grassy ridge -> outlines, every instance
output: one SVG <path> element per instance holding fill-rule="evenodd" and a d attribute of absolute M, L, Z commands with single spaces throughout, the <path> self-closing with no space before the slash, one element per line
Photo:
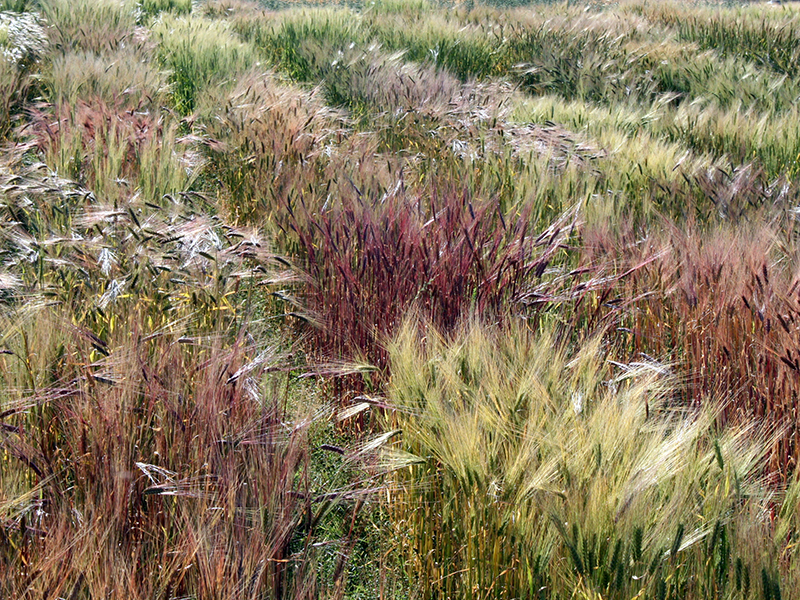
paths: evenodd
<path fill-rule="evenodd" d="M 0 29 L 0 596 L 12 598 L 598 598 L 699 599 L 792 598 L 799 595 L 800 475 L 797 207 L 800 195 L 799 15 L 794 7 L 630 3 L 436 6 L 424 0 L 385 0 L 354 6 L 261 6 L 236 0 L 182 1 L 41 0 L 2 3 Z"/>

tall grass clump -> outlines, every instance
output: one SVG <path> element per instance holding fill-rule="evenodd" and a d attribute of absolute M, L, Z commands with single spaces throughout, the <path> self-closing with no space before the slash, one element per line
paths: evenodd
<path fill-rule="evenodd" d="M 302 196 L 304 204 L 313 211 L 340 196 L 382 195 L 397 183 L 397 173 L 404 172 L 409 185 L 427 185 L 439 175 L 450 181 L 481 180 L 501 175 L 518 166 L 526 149 L 537 147 L 562 159 L 562 147 L 571 145 L 535 129 L 515 131 L 514 149 L 509 150 L 503 140 L 505 106 L 511 86 L 480 84 L 463 85 L 453 77 L 427 66 L 406 63 L 400 54 L 387 55 L 374 45 L 366 49 L 354 47 L 342 53 L 326 68 L 325 83 L 311 94 L 281 81 L 275 74 L 248 73 L 230 94 L 210 94 L 200 106 L 197 131 L 208 155 L 208 175 L 221 183 L 228 197 L 226 204 L 251 223 L 269 221 L 286 224 L 285 212 L 280 207 L 288 198 Z M 506 151 L 514 155 L 513 167 L 502 167 Z M 493 163 L 479 167 L 478 157 L 492 158 Z M 332 110 L 324 105 L 325 98 L 342 109 Z"/>
<path fill-rule="evenodd" d="M 800 116 L 796 107 L 777 114 L 744 109 L 740 104 L 723 111 L 708 107 L 701 109 L 692 106 L 681 105 L 672 116 L 672 122 L 667 118 L 660 125 L 667 136 L 680 140 L 695 149 L 726 157 L 734 164 L 741 164 L 751 161 L 764 169 L 768 177 L 774 179 L 782 176 L 792 180 L 800 173 L 800 145 L 797 141 L 800 128 Z"/>
<path fill-rule="evenodd" d="M 32 82 L 31 73 L 35 71 L 36 65 L 47 50 L 47 39 L 40 20 L 33 14 L 17 14 L 0 12 L 0 139 L 4 139 L 13 128 L 15 118 L 19 115 L 27 101 Z"/>
<path fill-rule="evenodd" d="M 178 123 L 154 112 L 140 111 L 126 107 L 124 97 L 110 105 L 96 98 L 88 101 L 80 100 L 73 105 L 63 104 L 52 112 L 48 108 L 32 111 L 30 122 L 19 132 L 25 143 L 21 148 L 38 153 L 58 173 L 79 183 L 105 202 L 123 204 L 132 197 L 141 196 L 142 200 L 161 205 L 166 195 L 189 191 L 202 165 L 202 158 L 186 143 L 178 140 Z"/>
<path fill-rule="evenodd" d="M 70 52 L 54 57 L 43 77 L 48 101 L 58 107 L 73 106 L 80 101 L 100 100 L 107 104 L 141 111 L 148 110 L 157 110 L 166 103 L 168 88 L 164 73 L 156 68 L 147 54 L 129 50 L 125 49 L 99 54 L 92 52 Z"/>
<path fill-rule="evenodd" d="M 361 28 L 361 17 L 353 11 L 345 9 L 315 9 L 311 10 L 291 10 L 276 14 L 247 14 L 233 19 L 233 28 L 245 39 L 252 43 L 271 64 L 295 81 L 309 83 L 316 83 L 322 80 L 332 61 L 337 60 L 337 53 L 345 50 L 353 44 L 361 46 L 368 42 L 368 34 Z"/>
<path fill-rule="evenodd" d="M 353 501 L 342 499 L 312 467 L 312 438 L 324 437 L 328 411 L 297 391 L 281 372 L 293 364 L 281 348 L 291 348 L 276 320 L 257 318 L 278 311 L 267 290 L 288 288 L 296 277 L 286 260 L 270 252 L 268 240 L 209 216 L 199 194 L 174 194 L 161 205 L 138 198 L 115 205 L 71 181 L 53 175 L 43 166 L 15 167 L 1 171 L 5 200 L 0 218 L 3 252 L 0 376 L 3 380 L 0 505 L 2 594 L 9 597 L 41 596 L 49 593 L 97 598 L 243 597 L 249 598 L 314 597 L 344 585 L 345 550 L 327 581 L 316 575 L 317 558 L 333 543 L 323 529 L 333 509 L 351 523 Z"/>
<path fill-rule="evenodd" d="M 0 139 L 5 138 L 12 126 L 12 119 L 18 114 L 26 95 L 26 90 L 29 84 L 27 75 L 11 62 L 0 58 Z"/>
<path fill-rule="evenodd" d="M 312 505 L 310 489 L 302 476 L 309 458 L 308 432 L 315 422 L 314 414 L 287 413 L 280 386 L 272 386 L 263 374 L 282 360 L 271 348 L 230 339 L 226 332 L 153 330 L 146 321 L 118 313 L 120 328 L 101 345 L 89 331 L 72 325 L 69 313 L 41 305 L 23 310 L 4 309 L 3 469 L 0 502 L 4 543 L 0 552 L 1 590 L 5 597 L 43 596 L 51 593 L 92 598 L 168 598 L 176 596 L 269 598 L 314 596 L 314 574 L 307 565 L 316 506 Z M 11 375 L 22 363 L 26 380 L 19 385 Z M 37 355 L 50 361 L 25 361 L 34 343 Z M 45 337 L 47 331 L 66 335 Z"/>
<path fill-rule="evenodd" d="M 510 42 L 515 60 L 521 70 L 520 82 L 534 94 L 557 93 L 568 99 L 575 97 L 593 101 L 600 101 L 629 94 L 635 86 L 631 81 L 628 54 L 625 46 L 633 32 L 612 38 L 601 28 L 594 28 L 581 19 L 564 22 L 544 22 L 540 26 L 522 29 Z"/>
<path fill-rule="evenodd" d="M 723 225 L 704 232 L 694 225 L 681 230 L 671 226 L 665 236 L 652 236 L 657 259 L 633 273 L 611 295 L 630 309 L 621 311 L 619 325 L 627 334 L 622 335 L 632 357 L 640 354 L 670 357 L 677 371 L 685 376 L 684 399 L 690 405 L 702 404 L 711 391 L 733 393 L 736 400 L 719 412 L 720 421 L 729 423 L 756 418 L 784 428 L 769 457 L 770 470 L 785 477 L 795 469 L 798 461 L 798 425 L 794 407 L 798 392 L 796 351 L 797 285 L 795 272 L 796 256 L 772 227 L 741 224 L 735 228 Z M 613 253 L 607 233 L 586 238 L 586 248 L 593 261 L 600 254 Z M 629 238 L 617 247 L 633 251 L 633 241 Z M 657 296 L 648 296 L 652 290 L 664 290 Z"/>
<path fill-rule="evenodd" d="M 15 63 L 21 68 L 29 68 L 37 61 L 43 57 L 48 49 L 48 41 L 42 21 L 37 13 L 28 13 L 16 14 L 12 12 L 2 12 L 0 16 L 0 52 L 5 59 Z"/>
<path fill-rule="evenodd" d="M 0 11 L 7 12 L 13 12 L 22 13 L 28 10 L 33 4 L 32 0 L 3 0 L 0 4 Z"/>
<path fill-rule="evenodd" d="M 327 162 L 326 155 L 344 136 L 342 115 L 324 105 L 318 92 L 308 92 L 282 82 L 272 73 L 254 71 L 244 75 L 229 94 L 210 94 L 199 103 L 198 112 L 204 117 L 201 132 L 201 138 L 207 157 L 206 176 L 220 184 L 219 195 L 222 207 L 238 221 L 262 224 L 279 221 L 283 204 L 293 194 L 313 192 L 313 186 L 326 184 L 323 170 Z"/>
<path fill-rule="evenodd" d="M 516 322 L 502 328 L 472 322 L 452 335 L 443 335 L 428 322 L 413 319 L 406 322 L 389 348 L 391 370 L 389 427 L 401 431 L 401 440 L 385 454 L 385 467 L 393 471 L 394 481 L 388 507 L 397 528 L 398 544 L 421 597 L 471 597 L 479 589 L 482 597 L 505 598 L 747 598 L 758 589 L 760 574 L 765 572 L 769 588 L 789 595 L 795 581 L 796 552 L 772 527 L 769 508 L 780 501 L 764 489 L 760 467 L 773 439 L 754 422 L 718 432 L 713 426 L 715 408 L 687 410 L 674 402 L 675 384 L 669 366 L 649 360 L 626 364 L 614 362 L 598 338 L 587 338 L 575 350 L 552 328 L 536 330 Z M 790 515 L 798 506 L 790 493 L 782 511 Z"/>
<path fill-rule="evenodd" d="M 694 41 L 704 48 L 715 48 L 726 54 L 731 54 L 756 62 L 781 74 L 795 77 L 799 74 L 798 65 L 800 61 L 800 22 L 795 15 L 789 15 L 779 20 L 773 19 L 763 16 L 737 14 L 726 11 L 710 15 L 706 14 L 692 15 L 684 19 L 676 18 L 674 23 L 683 39 Z"/>
<path fill-rule="evenodd" d="M 369 7 L 370 14 L 383 15 L 402 14 L 406 16 L 420 17 L 430 13 L 435 7 L 427 0 L 378 0 L 371 3 Z"/>
<path fill-rule="evenodd" d="M 657 179 L 677 179 L 683 171 L 688 177 L 707 169 L 719 169 L 723 171 L 740 170 L 750 164 L 763 171 L 769 185 L 780 179 L 792 179 L 796 176 L 798 151 L 793 133 L 798 125 L 796 108 L 777 110 L 759 108 L 759 102 L 748 105 L 746 101 L 735 101 L 726 108 L 721 103 L 701 98 L 688 102 L 676 103 L 676 94 L 668 93 L 657 97 L 652 103 L 644 104 L 629 102 L 607 106 L 584 101 L 565 102 L 561 96 L 553 95 L 517 99 L 511 117 L 520 121 L 543 122 L 549 120 L 574 131 L 586 133 L 588 141 L 608 150 L 610 159 L 627 154 L 632 162 L 642 166 L 628 171 L 631 176 L 640 168 Z M 654 169 L 663 159 L 665 169 Z M 696 202 L 701 205 L 705 200 L 698 195 Z M 743 85 L 736 92 L 744 94 Z"/>
<path fill-rule="evenodd" d="M 390 51 L 403 51 L 407 53 L 407 59 L 414 62 L 429 63 L 440 69 L 445 69 L 463 81 L 498 76 L 509 71 L 513 64 L 506 42 L 501 35 L 472 24 L 461 23 L 450 15 L 438 13 L 431 14 L 414 11 L 383 11 L 377 4 L 373 12 L 369 12 L 365 17 L 368 21 L 370 30 L 377 40 Z"/>
<path fill-rule="evenodd" d="M 163 12 L 168 12 L 181 15 L 192 13 L 193 4 L 192 0 L 138 0 L 136 7 L 139 14 L 139 21 L 145 21 L 150 18 L 158 16 Z"/>
<path fill-rule="evenodd" d="M 561 257 L 561 249 L 574 233 L 576 215 L 569 211 L 539 234 L 530 230 L 530 213 L 507 214 L 494 202 L 471 198 L 463 188 L 435 189 L 431 198 L 421 198 L 405 190 L 401 180 L 394 189 L 378 199 L 355 195 L 315 216 L 301 201 L 287 206 L 292 218 L 288 225 L 299 241 L 313 285 L 306 293 L 307 308 L 322 327 L 316 341 L 324 356 L 341 356 L 364 359 L 382 369 L 388 365 L 383 343 L 399 328 L 406 313 L 415 307 L 445 331 L 451 329 L 471 310 L 501 318 L 508 304 L 518 301 L 523 296 L 536 296 L 532 289 L 537 283 L 546 288 L 548 278 L 542 279 L 550 264 Z M 559 283 L 567 287 L 577 283 L 567 278 Z"/>
<path fill-rule="evenodd" d="M 134 3 L 127 0 L 48 0 L 41 4 L 42 15 L 48 24 L 48 35 L 53 48 L 60 51 L 77 50 L 100 52 L 118 49 L 126 43 L 131 43 L 136 25 L 134 10 Z"/>
<path fill-rule="evenodd" d="M 152 40 L 157 46 L 156 55 L 160 63 L 169 71 L 173 104 L 180 113 L 187 114 L 194 110 L 200 92 L 208 87 L 234 83 L 236 77 L 257 64 L 257 57 L 251 46 L 243 42 L 221 21 L 192 16 L 188 17 L 164 14 L 153 27 Z"/>
<path fill-rule="evenodd" d="M 200 317 L 210 329 L 232 325 L 239 317 L 237 304 L 231 302 L 240 292 L 255 302 L 255 282 L 263 275 L 260 286 L 269 283 L 287 284 L 293 277 L 286 261 L 270 251 L 270 244 L 249 230 L 238 230 L 208 214 L 201 194 L 174 192 L 157 204 L 138 195 L 116 204 L 73 182 L 48 173 L 40 167 L 2 174 L 8 200 L 3 208 L 5 267 L 25 290 L 43 294 L 72 311 L 75 324 L 96 324 L 95 338 L 101 339 L 116 328 L 120 307 L 136 306 L 147 314 L 148 323 L 155 328 Z"/>
<path fill-rule="evenodd" d="M 578 600 L 772 600 L 800 597 L 800 422 L 800 255 L 797 251 L 800 171 L 796 8 L 624 3 L 441 6 L 424 0 L 379 0 L 370 4 L 308 7 L 303 0 L 256 5 L 245 0 L 0 0 L 0 48 L 0 598 L 472 598 Z"/>
<path fill-rule="evenodd" d="M 198 6 L 196 14 L 211 18 L 229 18 L 235 15 L 252 14 L 259 13 L 264 10 L 264 5 L 248 0 L 207 0 Z"/>

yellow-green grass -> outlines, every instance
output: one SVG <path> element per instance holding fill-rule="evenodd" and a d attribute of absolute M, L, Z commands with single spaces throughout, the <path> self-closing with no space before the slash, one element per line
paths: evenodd
<path fill-rule="evenodd" d="M 676 381 L 669 365 L 648 359 L 626 364 L 615 361 L 613 351 L 598 338 L 587 338 L 570 350 L 556 329 L 533 329 L 521 322 L 502 328 L 473 321 L 452 336 L 443 335 L 423 320 L 408 321 L 390 347 L 392 374 L 387 427 L 398 430 L 400 440 L 384 453 L 384 465 L 394 476 L 387 507 L 396 522 L 398 547 L 416 574 L 415 584 L 421 597 L 470 597 L 471 590 L 482 589 L 491 597 L 599 597 L 749 597 L 742 575 L 748 572 L 754 592 L 759 572 L 776 573 L 784 595 L 796 587 L 796 551 L 784 536 L 798 507 L 791 490 L 784 504 L 765 487 L 761 465 L 775 435 L 756 421 L 718 431 L 714 426 L 714 410 L 690 408 L 675 402 Z M 780 518 L 774 523 L 765 510 L 777 504 Z"/>

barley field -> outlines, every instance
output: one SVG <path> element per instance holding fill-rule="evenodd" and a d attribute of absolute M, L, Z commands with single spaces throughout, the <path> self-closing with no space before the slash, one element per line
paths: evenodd
<path fill-rule="evenodd" d="M 87 600 L 325 599 L 486 600 L 792 600 L 800 593 L 800 5 L 759 2 L 436 0 L 0 0 L 0 598 Z"/>

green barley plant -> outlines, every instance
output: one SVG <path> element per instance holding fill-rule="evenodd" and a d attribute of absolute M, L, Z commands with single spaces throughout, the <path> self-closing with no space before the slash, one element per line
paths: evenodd
<path fill-rule="evenodd" d="M 14 12 L 21 13 L 25 12 L 32 7 L 33 3 L 31 0 L 4 0 L 0 5 L 0 9 L 4 12 Z"/>
<path fill-rule="evenodd" d="M 588 338 L 573 351 L 553 329 L 534 330 L 519 322 L 503 328 L 471 322 L 453 336 L 442 335 L 426 321 L 407 321 L 390 347 L 392 374 L 387 425 L 398 432 L 398 442 L 384 453 L 384 467 L 394 475 L 388 506 L 398 530 L 398 547 L 413 571 L 420 597 L 471 597 L 477 590 L 492 598 L 530 597 L 535 598 L 678 598 L 749 597 L 741 582 L 746 572 L 754 589 L 762 564 L 775 588 L 791 577 L 794 551 L 783 539 L 771 537 L 767 508 L 774 500 L 762 481 L 761 464 L 775 436 L 754 422 L 719 432 L 713 427 L 715 409 L 695 410 L 676 404 L 670 366 L 647 359 L 632 363 L 615 362 L 599 338 Z M 782 570 L 751 555 L 751 548 L 768 547 L 774 542 L 786 553 Z M 753 539 L 753 520 L 760 513 L 760 539 Z M 787 496 L 787 512 L 795 508 L 792 491 Z"/>
<path fill-rule="evenodd" d="M 29 84 L 28 76 L 10 61 L 0 58 L 0 138 L 5 138 L 12 126 L 12 121 L 19 112 L 21 105 L 26 97 Z"/>
<path fill-rule="evenodd" d="M 90 101 L 98 99 L 108 104 L 116 104 L 141 111 L 147 108 L 157 110 L 166 102 L 167 82 L 163 72 L 154 67 L 147 55 L 125 49 L 101 54 L 91 52 L 70 52 L 54 57 L 44 77 L 48 101 L 59 108 L 64 105 L 73 106 L 80 101 Z"/>
<path fill-rule="evenodd" d="M 800 119 L 796 107 L 778 114 L 757 112 L 736 105 L 724 111 L 708 107 L 702 110 L 692 106 L 681 106 L 672 116 L 671 123 L 665 119 L 664 134 L 674 139 L 681 139 L 692 148 L 728 157 L 735 165 L 751 161 L 761 166 L 772 179 L 782 176 L 794 179 L 800 172 L 800 147 L 796 142 Z"/>
<path fill-rule="evenodd" d="M 501 35 L 494 31 L 487 31 L 479 26 L 457 22 L 449 15 L 436 14 L 432 17 L 424 14 L 393 13 L 387 16 L 377 11 L 375 18 L 370 13 L 370 30 L 380 43 L 391 51 L 405 51 L 409 61 L 432 63 L 435 67 L 446 69 L 462 80 L 487 77 L 508 72 L 513 64 Z"/>
<path fill-rule="evenodd" d="M 48 41 L 42 21 L 36 13 L 15 14 L 14 12 L 2 12 L 0 16 L 0 52 L 6 61 L 14 63 L 21 69 L 28 69 L 46 53 L 48 46 Z"/>
<path fill-rule="evenodd" d="M 75 323 L 96 323 L 99 328 L 95 333 L 99 340 L 115 329 L 115 311 L 108 307 L 134 305 L 146 310 L 153 324 L 180 321 L 183 313 L 213 323 L 231 324 L 238 318 L 236 308 L 230 301 L 240 292 L 246 295 L 266 283 L 289 284 L 294 277 L 287 261 L 270 252 L 269 244 L 251 231 L 237 230 L 202 212 L 205 204 L 201 195 L 182 192 L 167 193 L 159 205 L 139 195 L 113 204 L 74 182 L 61 178 L 38 165 L 19 174 L 3 173 L 7 202 L 4 208 L 4 258 L 6 266 L 23 288 L 33 290 L 73 310 Z"/>
<path fill-rule="evenodd" d="M 76 2 L 68 0 L 42 0 L 41 5 L 41 13 L 48 25 L 48 35 L 55 50 L 59 51 L 76 50 L 99 52 L 117 49 L 127 43 L 133 43 L 136 23 L 133 3 L 126 0 L 80 0 Z"/>
<path fill-rule="evenodd" d="M 136 7 L 139 12 L 139 20 L 143 22 L 150 18 L 155 17 L 164 12 L 168 12 L 176 14 L 188 14 L 192 12 L 193 6 L 192 0 L 138 0 Z"/>
<path fill-rule="evenodd" d="M 147 322 L 119 311 L 120 328 L 101 345 L 88 330 L 73 325 L 68 311 L 41 304 L 18 312 L 4 307 L 3 406 L 3 462 L 0 513 L 4 541 L 0 555 L 3 594 L 10 597 L 40 596 L 50 592 L 85 597 L 167 598 L 180 595 L 258 598 L 313 597 L 316 584 L 311 565 L 313 524 L 322 505 L 310 499 L 322 491 L 309 487 L 302 476 L 309 459 L 308 430 L 323 416 L 286 411 L 280 384 L 271 385 L 265 373 L 283 359 L 271 348 L 233 340 L 223 331 L 150 328 Z M 22 362 L 32 381 L 45 384 L 32 390 L 27 383 L 14 390 L 9 371 L 33 342 L 46 363 Z"/>
<path fill-rule="evenodd" d="M 2 12 L 0 16 L 0 139 L 5 139 L 14 127 L 14 122 L 23 109 L 28 98 L 34 80 L 32 76 L 37 62 L 47 50 L 47 39 L 40 19 L 34 14 L 27 13 L 18 15 L 10 12 Z"/>
<path fill-rule="evenodd" d="M 800 23 L 795 15 L 789 15 L 778 21 L 769 18 L 745 17 L 740 16 L 731 18 L 730 12 L 714 15 L 693 16 L 685 20 L 675 22 L 682 38 L 697 42 L 700 46 L 716 48 L 727 54 L 733 54 L 759 63 L 781 74 L 796 76 L 798 59 L 800 59 Z"/>
<path fill-rule="evenodd" d="M 775 195 L 772 191 L 785 186 L 784 200 L 791 202 L 795 187 L 790 183 L 797 174 L 797 155 L 800 149 L 796 148 L 791 133 L 797 124 L 794 109 L 772 117 L 754 110 L 743 111 L 723 110 L 710 106 L 683 104 L 676 108 L 671 105 L 672 96 L 668 95 L 645 107 L 625 105 L 613 109 L 581 101 L 563 102 L 558 96 L 545 96 L 516 103 L 511 118 L 518 121 L 555 122 L 570 130 L 583 134 L 586 142 L 608 150 L 607 157 L 596 163 L 610 180 L 612 190 L 624 189 L 632 194 L 646 189 L 661 210 L 670 214 L 688 214 L 705 219 L 715 214 L 721 202 L 738 201 L 743 208 L 753 201 L 753 207 L 762 206 L 763 202 L 745 193 L 732 196 L 717 192 L 703 182 L 720 178 L 730 180 L 746 172 L 752 175 L 754 188 L 764 199 Z M 681 188 L 680 198 L 671 197 Z M 685 196 L 693 196 L 687 204 Z M 614 182 L 621 175 L 622 181 Z"/>
<path fill-rule="evenodd" d="M 236 221 L 257 223 L 269 220 L 275 222 L 282 203 L 292 194 L 305 192 L 314 184 L 322 185 L 325 180 L 320 173 L 325 166 L 325 156 L 343 136 L 344 122 L 340 114 L 324 105 L 318 93 L 308 92 L 282 82 L 272 73 L 253 71 L 243 76 L 235 88 L 226 94 L 210 94 L 199 104 L 198 113 L 206 117 L 199 136 L 207 159 L 205 175 L 220 184 L 220 204 Z"/>
<path fill-rule="evenodd" d="M 400 13 L 406 16 L 420 17 L 432 11 L 434 6 L 427 0 L 377 0 L 369 5 L 368 9 L 370 13 L 379 15 Z"/>
<path fill-rule="evenodd" d="M 164 14 L 154 25 L 152 32 L 152 42 L 156 44 L 155 53 L 161 65 L 169 71 L 173 104 L 180 113 L 187 114 L 194 111 L 200 92 L 209 87 L 235 82 L 235 77 L 257 64 L 257 57 L 252 47 L 242 41 L 222 22 L 191 16 L 187 17 Z"/>
<path fill-rule="evenodd" d="M 344 50 L 354 44 L 362 45 L 369 41 L 360 24 L 361 20 L 358 14 L 346 9 L 315 9 L 317 10 L 289 11 L 276 15 L 269 14 L 249 14 L 233 19 L 233 29 L 255 46 L 270 63 L 295 81 L 315 84 L 324 77 L 325 70 L 336 57 L 336 52 Z"/>
<path fill-rule="evenodd" d="M 310 395 L 297 400 L 283 371 L 291 368 L 278 322 L 251 316 L 277 313 L 276 300 L 264 290 L 292 287 L 297 273 L 256 231 L 239 229 L 209 215 L 203 197 L 195 192 L 167 194 L 158 204 L 136 195 L 113 205 L 94 192 L 39 165 L 9 164 L 0 174 L 4 203 L 0 225 L 3 258 L 0 375 L 3 379 L 0 506 L 2 594 L 15 597 L 55 593 L 89 597 L 166 598 L 175 595 L 310 598 L 345 584 L 338 571 L 324 581 L 314 573 L 326 545 L 340 543 L 326 532 L 334 507 L 348 524 L 355 517 L 353 491 L 332 489 L 329 480 L 309 477 L 312 429 L 324 437 L 330 413 L 322 405 L 310 406 Z"/>
<path fill-rule="evenodd" d="M 211 18 L 229 18 L 237 14 L 250 14 L 259 13 L 263 10 L 263 6 L 250 0 L 208 0 L 198 5 L 196 13 Z"/>
<path fill-rule="evenodd" d="M 138 195 L 144 201 L 159 204 L 163 203 L 165 196 L 188 191 L 202 166 L 202 157 L 185 142 L 178 142 L 178 124 L 152 112 L 133 110 L 125 106 L 126 98 L 119 98 L 116 105 L 107 104 L 101 100 L 79 101 L 73 106 L 65 104 L 55 110 L 55 123 L 49 110 L 34 110 L 29 124 L 19 133 L 27 143 L 21 148 L 33 150 L 42 155 L 53 170 L 87 187 L 104 202 L 116 204 Z"/>

